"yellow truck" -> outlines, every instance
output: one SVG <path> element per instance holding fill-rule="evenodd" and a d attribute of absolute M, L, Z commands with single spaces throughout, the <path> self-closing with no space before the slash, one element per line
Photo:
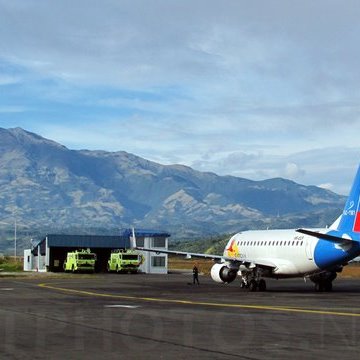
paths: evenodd
<path fill-rule="evenodd" d="M 138 273 L 139 266 L 143 263 L 144 259 L 143 255 L 142 255 L 137 252 L 130 250 L 117 249 L 112 252 L 108 261 L 107 268 L 109 272 L 113 271 L 125 273 Z"/>
<path fill-rule="evenodd" d="M 63 266 L 65 271 L 80 272 L 95 272 L 96 254 L 91 252 L 90 249 L 84 249 L 66 253 L 67 257 L 65 261 Z"/>

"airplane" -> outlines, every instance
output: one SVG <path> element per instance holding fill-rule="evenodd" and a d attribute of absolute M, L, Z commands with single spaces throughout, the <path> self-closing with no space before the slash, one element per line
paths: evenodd
<path fill-rule="evenodd" d="M 250 291 L 266 291 L 266 282 L 264 278 L 275 278 L 275 279 L 300 277 L 305 279 L 309 278 L 315 285 L 315 291 L 331 291 L 333 281 L 346 265 L 353 259 L 360 255 L 360 166 L 359 166 L 349 195 L 342 213 L 336 221 L 328 228 L 314 229 L 260 230 L 240 232 L 232 236 L 225 247 L 223 255 L 215 255 L 137 247 L 134 228 L 132 232 L 131 247 L 141 251 L 181 255 L 189 259 L 193 257 L 198 258 L 208 258 L 216 261 L 211 270 L 211 278 L 218 283 L 231 283 L 240 275 L 240 288 L 246 288 Z"/>

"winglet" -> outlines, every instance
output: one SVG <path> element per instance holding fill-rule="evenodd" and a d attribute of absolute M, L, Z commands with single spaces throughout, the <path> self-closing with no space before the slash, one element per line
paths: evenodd
<path fill-rule="evenodd" d="M 132 228 L 132 236 L 130 236 L 130 249 L 136 249 L 137 245 L 136 247 L 136 241 L 135 230 L 133 226 Z"/>

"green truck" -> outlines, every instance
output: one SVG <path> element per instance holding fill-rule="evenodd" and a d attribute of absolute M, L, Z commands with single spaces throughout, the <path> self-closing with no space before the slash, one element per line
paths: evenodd
<path fill-rule="evenodd" d="M 113 271 L 120 272 L 124 272 L 137 273 L 140 265 L 144 262 L 144 256 L 134 251 L 118 249 L 113 251 L 112 252 L 108 261 L 107 269 L 109 272 Z"/>
<path fill-rule="evenodd" d="M 95 272 L 96 254 L 91 252 L 90 249 L 84 249 L 66 253 L 67 257 L 65 261 L 63 266 L 65 271 L 80 272 Z"/>

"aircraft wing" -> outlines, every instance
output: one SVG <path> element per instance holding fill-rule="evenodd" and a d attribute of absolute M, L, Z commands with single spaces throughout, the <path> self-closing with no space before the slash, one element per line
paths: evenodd
<path fill-rule="evenodd" d="M 184 256 L 188 259 L 190 259 L 193 257 L 197 258 L 210 259 L 216 261 L 228 261 L 236 264 L 237 265 L 243 265 L 251 267 L 274 268 L 278 267 L 276 264 L 266 259 L 262 259 L 260 260 L 254 261 L 250 259 L 230 257 L 218 255 L 211 254 L 195 253 L 179 251 L 166 250 L 160 249 L 156 249 L 140 247 L 135 247 L 136 250 L 154 252 L 158 254 L 162 253 L 169 254 Z"/>
<path fill-rule="evenodd" d="M 227 260 L 227 258 L 223 256 L 210 254 L 192 253 L 188 252 L 176 251 L 148 248 L 141 247 L 137 247 L 134 249 L 141 251 L 145 251 L 159 253 L 157 254 L 163 253 L 168 254 L 179 255 L 184 256 L 189 259 L 193 257 L 208 259 L 215 260 L 223 260 L 223 259 Z"/>

